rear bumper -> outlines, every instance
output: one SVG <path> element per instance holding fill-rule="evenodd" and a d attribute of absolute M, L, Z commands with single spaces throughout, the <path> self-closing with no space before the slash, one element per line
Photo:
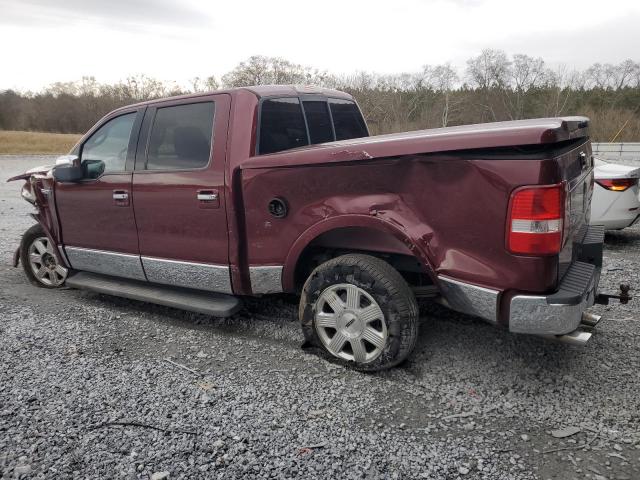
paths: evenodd
<path fill-rule="evenodd" d="M 604 226 L 589 226 L 581 244 L 577 244 L 575 259 L 561 280 L 558 290 L 552 294 L 544 296 L 516 295 L 511 299 L 509 317 L 509 330 L 516 333 L 522 333 L 542 335 L 563 335 L 574 331 L 580 326 L 583 312 L 588 308 L 593 305 L 596 297 L 602 264 L 604 233 Z"/>
<path fill-rule="evenodd" d="M 509 330 L 515 333 L 542 335 L 563 335 L 574 331 L 580 326 L 583 312 L 593 305 L 596 297 L 602 264 L 602 256 L 604 237 L 604 226 L 588 226 L 583 242 L 575 246 L 576 254 L 573 262 L 565 274 L 556 292 L 548 295 L 517 295 L 511 298 L 509 306 Z M 497 323 L 500 291 L 485 288 L 440 276 L 443 304 L 456 310 L 483 318 L 493 323 Z"/>
<path fill-rule="evenodd" d="M 594 304 L 601 269 L 585 262 L 574 262 L 566 274 L 560 285 L 560 289 L 552 295 L 544 296 L 515 295 L 510 301 L 509 328 L 510 332 L 542 335 L 561 335 L 569 333 L 577 329 L 581 322 L 583 312 Z"/>

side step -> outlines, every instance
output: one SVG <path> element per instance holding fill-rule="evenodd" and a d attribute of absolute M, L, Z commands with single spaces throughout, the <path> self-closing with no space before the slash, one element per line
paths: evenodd
<path fill-rule="evenodd" d="M 79 289 L 84 289 L 115 296 L 177 308 L 218 317 L 229 317 L 242 308 L 242 303 L 240 299 L 231 295 L 160 285 L 87 272 L 75 272 L 66 279 L 66 286 Z"/>

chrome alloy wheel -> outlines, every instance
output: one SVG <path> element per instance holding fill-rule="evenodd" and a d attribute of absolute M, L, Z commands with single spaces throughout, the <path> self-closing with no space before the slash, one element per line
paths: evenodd
<path fill-rule="evenodd" d="M 387 342 L 388 334 L 384 315 L 378 304 L 369 293 L 353 284 L 336 284 L 325 289 L 320 295 L 316 303 L 314 325 L 319 338 L 327 350 L 332 354 L 337 357 L 363 364 L 375 360 L 382 352 Z"/>
<path fill-rule="evenodd" d="M 37 237 L 30 245 L 28 251 L 28 256 L 30 267 L 37 280 L 44 285 L 51 286 L 59 286 L 63 284 L 67 276 L 67 269 L 61 266 L 58 262 L 54 253 L 52 244 L 47 237 Z"/>

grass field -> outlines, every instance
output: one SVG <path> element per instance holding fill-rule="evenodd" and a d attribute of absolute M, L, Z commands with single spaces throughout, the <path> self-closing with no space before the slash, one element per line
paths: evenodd
<path fill-rule="evenodd" d="M 10 131 L 0 130 L 0 154 L 66 154 L 80 138 L 81 134 L 64 134 L 37 132 L 15 131 Z"/>

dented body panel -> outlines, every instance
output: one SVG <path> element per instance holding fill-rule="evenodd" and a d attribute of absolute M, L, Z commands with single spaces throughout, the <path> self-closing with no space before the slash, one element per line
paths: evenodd
<path fill-rule="evenodd" d="M 360 226 L 384 231 L 394 236 L 412 254 L 421 259 L 435 275 L 442 274 L 465 281 L 502 290 L 513 289 L 521 291 L 544 293 L 554 289 L 558 279 L 558 261 L 551 257 L 519 257 L 508 253 L 504 247 L 504 233 L 509 192 L 518 186 L 532 182 L 555 183 L 561 180 L 557 163 L 553 160 L 490 160 L 459 158 L 452 156 L 415 156 L 327 167 L 317 166 L 303 166 L 295 168 L 249 169 L 242 172 L 246 224 L 247 254 L 249 264 L 285 264 L 283 283 L 285 290 L 293 290 L 293 270 L 300 247 L 327 231 L 354 226 Z M 272 218 L 264 206 L 265 200 L 280 196 L 286 198 L 290 205 L 291 216 L 281 220 Z"/>

